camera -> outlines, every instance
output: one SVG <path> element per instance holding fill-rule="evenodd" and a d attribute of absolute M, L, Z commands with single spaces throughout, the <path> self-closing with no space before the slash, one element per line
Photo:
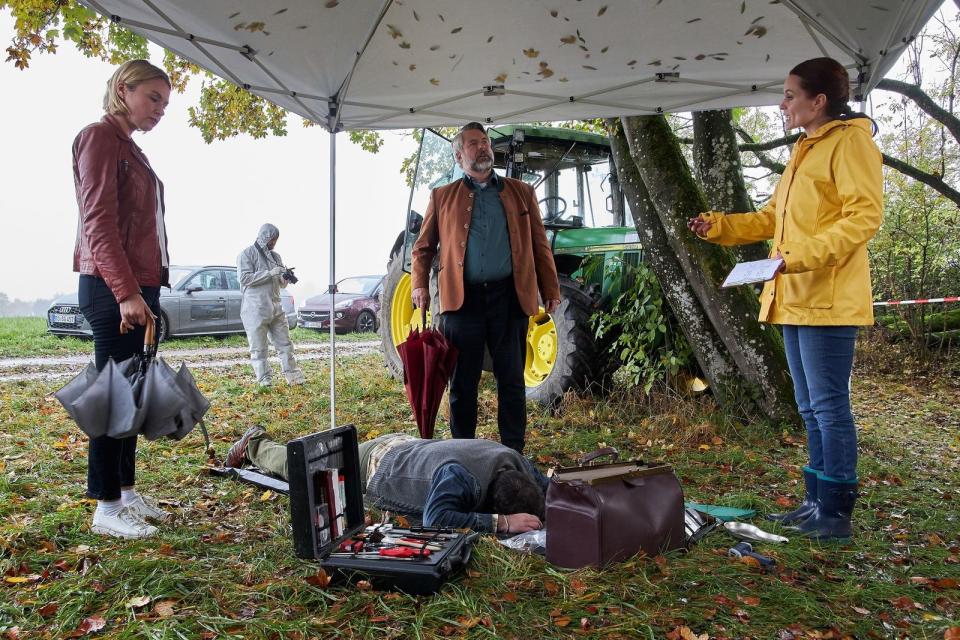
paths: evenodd
<path fill-rule="evenodd" d="M 297 284 L 298 280 L 294 273 L 294 269 L 292 268 L 286 268 L 285 271 L 280 276 L 287 282 L 291 284 Z"/>

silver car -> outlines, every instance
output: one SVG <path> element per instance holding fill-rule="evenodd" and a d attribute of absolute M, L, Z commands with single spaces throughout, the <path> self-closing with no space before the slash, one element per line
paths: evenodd
<path fill-rule="evenodd" d="M 212 335 L 244 332 L 240 316 L 241 293 L 235 266 L 209 265 L 205 266 L 171 266 L 170 271 L 171 288 L 162 287 L 160 298 L 161 315 L 159 320 L 158 331 L 160 341 L 172 336 Z M 91 328 L 79 309 L 77 293 L 62 296 L 53 302 L 47 313 L 48 333 L 58 335 L 92 336 Z M 281 301 L 290 329 L 296 328 L 298 321 L 294 298 L 286 289 L 281 289 Z"/>

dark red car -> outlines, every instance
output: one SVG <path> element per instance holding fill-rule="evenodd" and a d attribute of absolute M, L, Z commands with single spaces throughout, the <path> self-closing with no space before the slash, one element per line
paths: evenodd
<path fill-rule="evenodd" d="M 384 275 L 371 275 L 346 278 L 337 283 L 338 292 L 335 296 L 334 307 L 334 318 L 336 333 L 357 332 L 377 332 L 377 322 L 380 305 L 379 301 L 384 279 Z M 310 298 L 301 306 L 298 315 L 300 326 L 317 330 L 329 330 L 329 311 L 330 295 L 325 293 Z"/>

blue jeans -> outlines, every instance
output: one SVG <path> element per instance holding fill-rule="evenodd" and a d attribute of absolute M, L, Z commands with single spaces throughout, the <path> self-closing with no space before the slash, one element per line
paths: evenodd
<path fill-rule="evenodd" d="M 101 371 L 111 357 L 118 362 L 129 358 L 142 349 L 146 327 L 138 327 L 132 331 L 121 335 L 119 330 L 121 317 L 119 305 L 112 292 L 103 279 L 89 275 L 80 275 L 79 282 L 78 301 L 81 311 L 91 327 L 94 339 L 95 367 Z M 135 482 L 135 463 L 137 436 L 117 440 L 105 435 L 89 440 L 87 496 L 100 500 L 114 500 L 120 498 L 121 487 L 133 486 Z M 141 294 L 155 315 L 159 315 L 159 287 L 142 287 Z"/>
<path fill-rule="evenodd" d="M 837 482 L 856 482 L 857 450 L 857 434 L 851 409 L 849 384 L 852 367 L 857 330 L 856 326 L 809 326 L 783 325 L 782 329 L 787 359 L 794 384 L 796 402 L 807 431 L 809 459 L 809 468 L 829 480 Z"/>

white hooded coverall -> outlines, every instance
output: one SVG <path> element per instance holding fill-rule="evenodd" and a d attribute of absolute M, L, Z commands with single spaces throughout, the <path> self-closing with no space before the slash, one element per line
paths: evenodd
<path fill-rule="evenodd" d="M 299 384 L 304 382 L 304 376 L 295 361 L 287 320 L 281 305 L 280 288 L 287 284 L 279 273 L 282 262 L 279 255 L 268 248 L 268 244 L 280 235 L 278 229 L 270 224 L 264 224 L 259 231 L 256 243 L 240 253 L 237 262 L 237 270 L 242 292 L 241 319 L 247 335 L 250 348 L 251 361 L 257 381 L 260 385 L 269 385 L 271 381 L 271 370 L 267 359 L 268 349 L 268 335 L 278 353 L 282 371 L 288 383 Z"/>

